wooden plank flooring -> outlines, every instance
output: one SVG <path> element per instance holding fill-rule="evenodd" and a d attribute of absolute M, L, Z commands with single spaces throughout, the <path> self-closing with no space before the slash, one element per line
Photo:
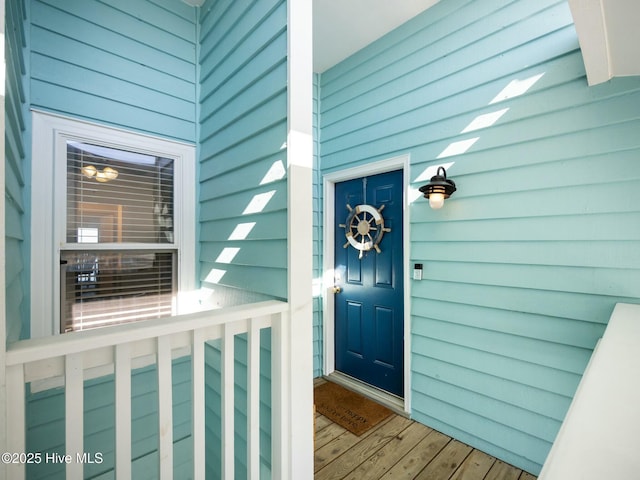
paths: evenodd
<path fill-rule="evenodd" d="M 314 469 L 316 480 L 338 480 L 342 479 L 357 480 L 409 480 L 413 479 L 434 480 L 536 480 L 534 476 L 421 424 L 394 414 L 372 429 L 358 437 L 321 414 L 316 414 L 315 458 Z"/>

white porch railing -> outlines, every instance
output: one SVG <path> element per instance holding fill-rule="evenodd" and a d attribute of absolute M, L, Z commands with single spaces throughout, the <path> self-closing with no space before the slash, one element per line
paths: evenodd
<path fill-rule="evenodd" d="M 282 302 L 271 301 L 261 303 L 82 332 L 75 332 L 53 337 L 21 341 L 9 347 L 6 356 L 7 416 L 7 451 L 11 453 L 41 454 L 43 463 L 45 452 L 26 452 L 25 411 L 25 385 L 30 382 L 64 379 L 65 399 L 65 436 L 66 452 L 72 460 L 65 466 L 67 479 L 82 479 L 84 466 L 75 455 L 83 453 L 84 429 L 82 412 L 84 380 L 95 370 L 115 374 L 115 478 L 120 479 L 132 478 L 131 441 L 131 384 L 132 366 L 143 357 L 154 357 L 157 366 L 159 435 L 158 448 L 160 479 L 173 478 L 172 353 L 177 350 L 191 355 L 192 375 L 192 411 L 193 479 L 204 479 L 205 472 L 205 342 L 220 339 L 222 346 L 222 478 L 234 479 L 234 335 L 246 333 L 248 348 L 247 411 L 247 472 L 250 479 L 259 479 L 259 421 L 260 329 L 272 327 L 272 469 L 275 477 L 289 470 L 285 463 L 290 454 L 287 430 L 292 419 L 286 417 L 289 406 L 285 404 L 291 395 L 290 375 L 282 371 L 282 352 L 288 348 L 284 343 L 288 337 L 289 305 Z M 22 459 L 7 464 L 7 479 L 26 479 L 26 466 Z"/>
<path fill-rule="evenodd" d="M 618 480 L 639 478 L 640 464 L 638 433 L 640 429 L 640 386 L 638 382 L 640 369 L 640 305 L 617 303 L 604 333 L 595 348 L 561 427 L 538 478 L 542 480 L 563 480 L 570 479 L 591 480 L 612 479 Z"/>

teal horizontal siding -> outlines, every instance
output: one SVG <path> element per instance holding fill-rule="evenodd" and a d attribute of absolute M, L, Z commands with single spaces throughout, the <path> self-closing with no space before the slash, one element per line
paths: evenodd
<path fill-rule="evenodd" d="M 201 252 L 204 257 L 211 256 L 219 252 L 224 248 L 240 248 L 233 260 L 233 265 L 246 266 L 252 266 L 278 268 L 286 261 L 286 249 L 282 249 L 282 243 L 278 240 L 262 240 L 255 242 L 250 241 L 236 242 L 210 242 L 204 245 Z"/>
<path fill-rule="evenodd" d="M 202 218 L 203 222 L 213 221 L 221 219 L 237 218 L 239 223 L 245 223 L 244 213 L 250 205 L 255 196 L 272 193 L 270 200 L 260 212 L 253 212 L 254 215 L 259 213 L 264 214 L 276 212 L 282 210 L 286 210 L 286 181 L 279 182 L 261 186 L 256 186 L 251 190 L 246 190 L 244 186 L 236 187 L 236 191 L 220 197 L 207 198 L 201 198 Z M 264 165 L 265 169 L 263 170 L 265 174 L 270 170 Z M 200 195 L 204 197 L 204 192 Z"/>
<path fill-rule="evenodd" d="M 323 266 L 322 245 L 322 223 L 323 201 L 322 180 L 320 172 L 319 132 L 320 124 L 320 95 L 319 74 L 313 74 L 313 145 L 314 153 L 313 160 L 314 164 L 313 173 L 313 273 L 315 283 L 321 283 Z M 323 314 L 322 295 L 321 293 L 314 298 L 313 305 L 313 364 L 314 378 L 323 375 Z"/>
<path fill-rule="evenodd" d="M 5 6 L 5 58 L 6 64 L 5 87 L 5 156 L 4 161 L 5 231 L 5 288 L 6 342 L 10 343 L 29 335 L 29 325 L 27 310 L 28 297 L 24 287 L 28 279 L 28 262 L 27 253 L 29 249 L 28 238 L 25 228 L 28 221 L 28 215 L 26 198 L 28 194 L 27 187 L 30 169 L 26 161 L 30 150 L 29 141 L 29 121 L 28 107 L 29 103 L 28 70 L 28 42 L 26 28 L 28 17 L 25 3 L 20 0 L 9 0 Z"/>
<path fill-rule="evenodd" d="M 441 210 L 432 210 L 421 196 L 410 205 L 410 262 L 424 263 L 424 280 L 411 282 L 412 378 L 412 417 L 536 474 L 540 471 L 596 342 L 602 334 L 616 301 L 640 303 L 640 259 L 637 247 L 640 236 L 640 166 L 636 160 L 640 151 L 640 80 L 622 77 L 593 88 L 587 86 L 582 58 L 568 6 L 564 1 L 531 2 L 508 0 L 480 4 L 463 0 L 444 0 L 320 76 L 320 170 L 326 172 L 408 153 L 411 159 L 410 174 L 411 191 L 427 182 L 425 169 L 451 163 L 446 172 L 459 188 Z M 505 86 L 535 78 L 529 89 L 508 99 L 504 95 Z M 467 128 L 477 117 L 499 112 L 497 121 L 475 129 Z M 451 144 L 469 141 L 469 150 L 453 155 L 442 155 Z"/>
<path fill-rule="evenodd" d="M 287 298 L 287 228 L 286 224 L 287 182 L 283 172 L 287 165 L 286 150 L 287 128 L 287 35 L 286 31 L 287 13 L 286 3 L 281 0 L 266 0 L 252 3 L 221 1 L 207 1 L 200 10 L 200 95 L 199 99 L 200 147 L 199 151 L 200 245 L 200 280 L 204 281 L 212 270 L 224 271 L 215 288 L 216 301 L 223 305 L 266 297 Z M 229 240 L 232 233 L 240 223 L 254 223 L 253 228 L 246 239 Z M 246 212 L 254 197 L 261 194 L 273 195 L 261 211 Z M 240 249 L 229 263 L 218 262 L 219 255 L 226 248 Z M 283 173 L 272 178 L 265 177 L 274 166 Z"/>
<path fill-rule="evenodd" d="M 203 180 L 211 179 L 222 173 L 226 173 L 244 165 L 260 163 L 266 175 L 273 162 L 287 154 L 281 149 L 286 143 L 287 132 L 286 127 L 286 121 L 280 116 L 282 112 L 276 112 L 278 116 L 275 121 L 269 116 L 262 119 L 266 124 L 250 132 L 244 132 L 247 136 L 238 138 L 235 143 L 228 144 L 223 147 L 210 140 L 201 144 L 200 149 L 200 157 L 202 161 L 200 173 Z"/>
<path fill-rule="evenodd" d="M 272 212 L 267 212 L 259 214 L 248 214 L 243 216 L 241 223 L 255 223 L 246 239 L 252 241 L 265 240 L 269 241 L 281 239 L 281 233 L 282 229 L 286 230 L 287 222 L 287 214 L 286 210 L 279 209 Z M 239 223 L 238 217 L 229 217 L 227 218 L 216 218 L 209 221 L 203 220 L 201 226 L 201 235 L 212 242 L 226 241 Z"/>
<path fill-rule="evenodd" d="M 58 2 L 43 0 L 31 0 L 31 39 L 31 74 L 32 106 L 68 115 L 186 141 L 195 141 L 196 47 L 196 14 L 193 8 L 186 9 L 179 2 L 157 5 L 150 2 L 102 2 L 98 0 Z"/>

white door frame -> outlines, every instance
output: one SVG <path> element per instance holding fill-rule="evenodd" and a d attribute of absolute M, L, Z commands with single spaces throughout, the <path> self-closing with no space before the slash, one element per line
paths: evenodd
<path fill-rule="evenodd" d="M 409 254 L 410 250 L 408 189 L 409 183 L 409 153 L 399 156 L 368 164 L 333 172 L 323 175 L 324 188 L 323 193 L 324 198 L 323 235 L 323 375 L 329 375 L 335 371 L 335 298 L 333 293 L 335 252 L 334 246 L 335 224 L 335 184 L 339 182 L 401 169 L 403 170 L 403 254 L 404 302 L 404 411 L 410 414 L 410 370 L 410 354 L 411 350 L 410 339 L 410 299 Z"/>

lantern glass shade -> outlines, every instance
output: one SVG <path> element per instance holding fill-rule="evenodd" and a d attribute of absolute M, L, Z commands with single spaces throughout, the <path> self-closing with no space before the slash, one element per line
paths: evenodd
<path fill-rule="evenodd" d="M 443 193 L 432 193 L 429 197 L 429 204 L 432 209 L 441 209 L 444 204 L 444 202 L 445 198 Z"/>

